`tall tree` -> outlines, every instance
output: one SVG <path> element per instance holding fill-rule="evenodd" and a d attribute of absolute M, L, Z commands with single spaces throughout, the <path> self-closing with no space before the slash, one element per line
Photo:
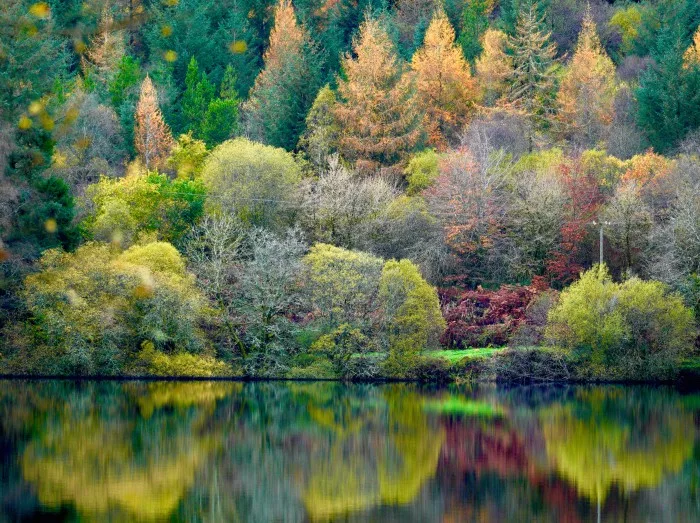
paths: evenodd
<path fill-rule="evenodd" d="M 198 63 L 193 55 L 188 65 L 185 81 L 186 89 L 183 95 L 182 102 L 182 130 L 185 132 L 192 131 L 197 138 L 201 138 L 201 130 L 207 109 L 215 94 L 215 88 L 208 79 L 206 73 L 200 73 Z"/>
<path fill-rule="evenodd" d="M 614 115 L 614 102 L 617 89 L 615 67 L 612 61 L 602 48 L 589 7 L 586 12 L 574 55 L 563 76 L 557 98 L 558 118 L 565 136 L 584 146 L 590 147 L 605 137 Z"/>
<path fill-rule="evenodd" d="M 306 30 L 297 23 L 295 13 L 290 0 L 280 0 L 275 11 L 274 26 L 271 32 L 269 45 L 264 56 L 265 67 L 257 77 L 248 101 L 243 105 L 248 133 L 253 137 L 268 144 L 292 150 L 296 146 L 305 124 L 305 116 L 313 101 L 319 87 L 319 55 Z"/>
<path fill-rule="evenodd" d="M 334 113 L 343 127 L 343 133 L 340 138 L 340 152 L 345 158 L 368 167 L 389 166 L 399 163 L 414 149 L 421 139 L 420 123 L 422 118 L 416 99 L 413 74 L 404 71 L 405 65 L 398 59 L 393 45 L 386 31 L 379 21 L 368 18 L 363 23 L 353 45 L 354 56 L 346 53 L 342 63 L 344 77 L 338 77 L 338 89 L 339 99 L 334 108 Z"/>
<path fill-rule="evenodd" d="M 694 64 L 689 61 L 684 62 L 684 53 L 688 50 L 684 47 L 680 26 L 665 29 L 660 35 L 654 64 L 649 68 L 641 79 L 637 94 L 639 108 L 638 119 L 639 125 L 646 133 L 651 143 L 657 151 L 664 152 L 673 147 L 691 131 L 700 127 L 700 64 Z"/>
<path fill-rule="evenodd" d="M 506 34 L 496 29 L 488 29 L 484 34 L 482 40 L 483 51 L 476 61 L 476 72 L 484 104 L 490 106 L 505 95 L 507 88 L 507 82 L 513 68 L 512 57 L 506 53 L 508 38 Z"/>
<path fill-rule="evenodd" d="M 518 15 L 515 33 L 509 40 L 509 47 L 513 57 L 513 69 L 511 75 L 511 87 L 508 99 L 513 106 L 523 112 L 539 124 L 546 123 L 546 118 L 551 111 L 553 103 L 555 81 L 556 47 L 550 40 L 550 33 L 544 30 L 544 17 L 539 15 L 535 4 L 533 2 L 528 8 L 524 8 Z"/>
<path fill-rule="evenodd" d="M 455 44 L 455 33 L 444 11 L 440 10 L 435 15 L 426 33 L 423 46 L 414 54 L 411 65 L 416 74 L 416 85 L 419 105 L 424 112 L 424 126 L 428 134 L 428 143 L 439 148 L 446 148 L 448 141 L 456 136 L 466 123 L 476 97 L 475 83 L 471 76 L 468 64 L 459 48 Z"/>
<path fill-rule="evenodd" d="M 135 129 L 134 134 L 135 146 L 147 169 L 159 168 L 167 158 L 174 143 L 170 129 L 164 121 L 158 102 L 157 92 L 148 74 L 142 83 L 140 95 L 135 115 Z"/>
<path fill-rule="evenodd" d="M 464 54 L 469 61 L 473 62 L 482 53 L 482 36 L 489 26 L 489 16 L 493 8 L 493 0 L 469 0 L 465 5 L 462 17 L 462 31 L 459 40 L 463 50 Z"/>

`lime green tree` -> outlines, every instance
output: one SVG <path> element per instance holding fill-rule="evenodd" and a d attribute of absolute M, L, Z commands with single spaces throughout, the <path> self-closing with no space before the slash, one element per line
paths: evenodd
<path fill-rule="evenodd" d="M 291 198 L 301 178 L 302 172 L 300 165 L 291 154 L 282 149 L 255 143 L 243 138 L 239 138 L 222 143 L 215 148 L 208 157 L 203 169 L 201 178 L 210 196 L 205 209 L 211 214 L 233 212 L 245 222 L 255 225 L 268 226 L 288 222 L 293 208 Z"/>
<path fill-rule="evenodd" d="M 435 345 L 439 336 L 446 326 L 441 312 L 436 290 L 425 281 L 416 266 L 409 260 L 390 260 L 383 266 L 379 288 L 379 298 L 382 308 L 384 324 L 389 348 L 389 357 L 385 364 L 387 372 L 391 375 L 405 375 L 417 355 L 423 350 Z"/>
<path fill-rule="evenodd" d="M 32 347 L 14 354 L 14 370 L 53 374 L 113 375 L 142 371 L 134 367 L 141 346 L 169 355 L 202 353 L 204 349 L 203 339 L 198 324 L 204 313 L 205 300 L 195 286 L 193 277 L 186 272 L 183 259 L 172 245 L 163 241 L 140 245 L 136 245 L 123 252 L 107 244 L 88 243 L 70 254 L 51 249 L 42 256 L 40 272 L 26 278 L 23 294 L 32 321 L 27 327 Z"/>
<path fill-rule="evenodd" d="M 546 334 L 554 344 L 567 350 L 578 364 L 581 377 L 593 379 L 664 379 L 673 376 L 686 352 L 692 348 L 695 332 L 692 313 L 680 296 L 669 293 L 663 283 L 632 278 L 620 284 L 613 282 L 606 267 L 597 266 L 582 275 L 579 280 L 561 293 L 559 302 L 549 313 Z"/>

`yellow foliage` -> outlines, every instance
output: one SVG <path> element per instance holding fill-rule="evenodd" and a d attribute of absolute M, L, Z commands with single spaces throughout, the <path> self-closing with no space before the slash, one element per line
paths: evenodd
<path fill-rule="evenodd" d="M 475 85 L 470 73 L 469 66 L 460 49 L 455 43 L 455 32 L 443 10 L 436 13 L 427 30 L 423 45 L 413 56 L 411 66 L 416 75 L 416 85 L 418 96 L 418 102 L 425 114 L 423 124 L 428 136 L 428 144 L 442 149 L 447 148 L 449 139 L 454 139 L 467 122 L 476 98 Z"/>
<path fill-rule="evenodd" d="M 507 87 L 507 80 L 513 69 L 512 58 L 506 53 L 508 38 L 504 32 L 494 29 L 487 29 L 482 38 L 482 53 L 476 61 L 476 70 L 479 83 L 485 103 L 491 104 L 505 95 Z"/>
<path fill-rule="evenodd" d="M 695 33 L 691 44 L 684 54 L 683 58 L 685 67 L 697 66 L 700 65 L 700 26 Z"/>

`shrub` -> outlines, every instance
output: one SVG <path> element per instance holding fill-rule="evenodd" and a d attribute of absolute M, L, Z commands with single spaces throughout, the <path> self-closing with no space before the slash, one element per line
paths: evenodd
<path fill-rule="evenodd" d="M 182 352 L 170 355 L 156 350 L 152 342 L 148 341 L 142 344 L 142 349 L 138 354 L 136 372 L 144 372 L 149 375 L 160 376 L 201 377 L 214 377 L 233 376 L 233 371 L 229 366 L 211 356 L 205 355 L 198 355 Z"/>
<path fill-rule="evenodd" d="M 488 360 L 486 365 L 497 381 L 512 382 L 541 382 L 564 381 L 572 378 L 566 356 L 559 350 L 548 348 L 514 348 L 501 351 Z"/>
<path fill-rule="evenodd" d="M 312 344 L 310 351 L 323 354 L 332 362 L 336 376 L 344 378 L 369 378 L 376 375 L 376 368 L 373 368 L 373 359 L 364 356 L 376 350 L 375 344 L 358 329 L 346 324 L 342 324 L 331 333 L 322 336 Z"/>
<path fill-rule="evenodd" d="M 549 313 L 546 335 L 552 343 L 565 349 L 579 366 L 580 377 L 595 379 L 668 379 L 676 373 L 683 357 L 692 347 L 695 331 L 692 313 L 679 296 L 670 293 L 662 283 L 633 278 L 619 285 L 612 281 L 606 267 L 595 267 L 582 275 L 581 279 L 562 292 L 559 302 Z"/>
<path fill-rule="evenodd" d="M 438 168 L 438 154 L 432 149 L 427 149 L 419 153 L 414 154 L 409 161 L 407 166 L 404 171 L 408 185 L 407 193 L 411 195 L 416 195 L 433 184 L 439 175 Z"/>
<path fill-rule="evenodd" d="M 326 358 L 317 358 L 311 363 L 305 366 L 301 366 L 297 365 L 290 368 L 286 375 L 287 378 L 294 379 L 334 379 L 337 377 L 334 371 L 333 364 Z"/>
<path fill-rule="evenodd" d="M 516 331 L 527 322 L 527 308 L 541 291 L 541 286 L 533 285 L 531 286 L 503 286 L 495 291 L 481 289 L 460 292 L 455 289 L 441 290 L 442 311 L 448 326 L 440 338 L 442 344 L 451 348 L 485 347 L 490 345 L 501 346 L 507 344 Z"/>
<path fill-rule="evenodd" d="M 144 341 L 151 342 L 157 350 L 170 354 L 183 352 L 200 353 L 204 347 L 198 323 L 204 314 L 204 299 L 194 284 L 194 279 L 185 271 L 184 263 L 176 249 L 167 243 L 156 242 L 145 245 L 137 245 L 123 252 L 108 245 L 89 243 L 69 254 L 56 250 L 46 251 L 41 260 L 41 271 L 26 278 L 23 297 L 32 319 L 30 333 L 35 347 L 47 356 L 39 362 L 29 357 L 26 365 L 38 365 L 29 371 L 65 374 L 120 374 Z"/>

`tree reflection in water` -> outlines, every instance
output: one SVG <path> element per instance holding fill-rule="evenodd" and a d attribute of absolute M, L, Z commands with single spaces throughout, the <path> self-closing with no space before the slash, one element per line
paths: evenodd
<path fill-rule="evenodd" d="M 118 382 L 0 381 L 0 511 L 8 520 L 47 516 L 68 520 L 282 521 L 327 520 L 400 520 L 404 521 L 527 520 L 575 521 L 589 519 L 656 519 L 697 520 L 700 516 L 699 397 L 664 388 L 606 386 L 522 388 L 428 389 L 409 384 L 354 385 L 326 382 Z"/>

